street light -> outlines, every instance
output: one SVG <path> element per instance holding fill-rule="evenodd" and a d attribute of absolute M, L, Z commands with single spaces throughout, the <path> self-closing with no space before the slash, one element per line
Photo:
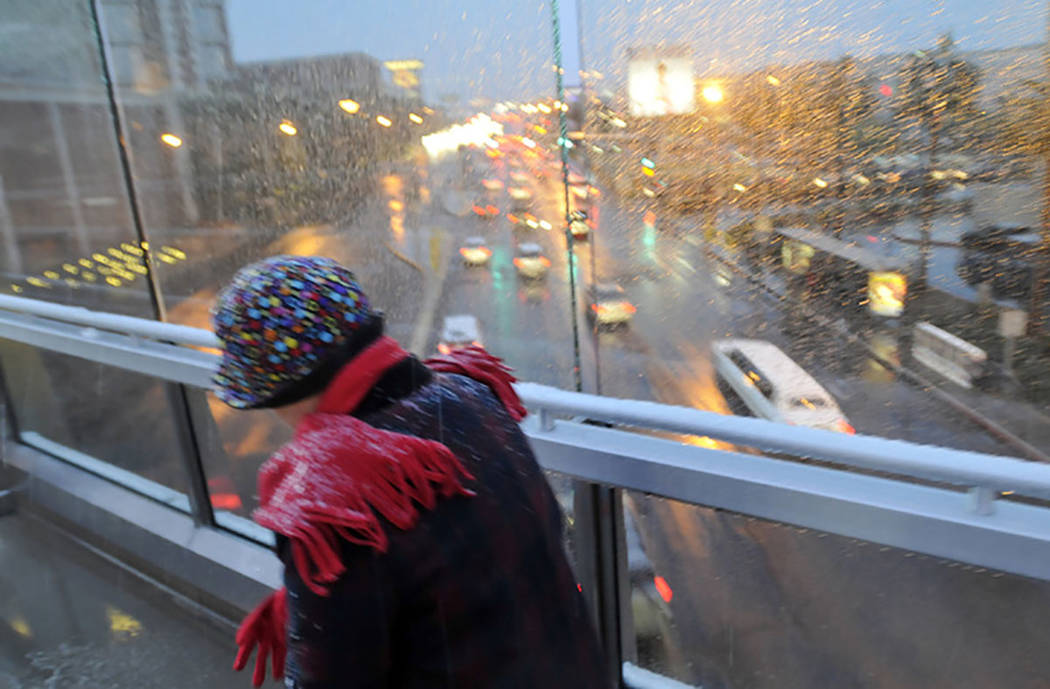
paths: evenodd
<path fill-rule="evenodd" d="M 415 113 L 410 113 L 408 117 L 414 123 L 419 124 L 423 124 L 423 118 Z"/>
<path fill-rule="evenodd" d="M 284 120 L 279 124 L 278 128 L 282 133 L 288 136 L 295 136 L 297 133 L 297 129 L 289 120 Z"/>
<path fill-rule="evenodd" d="M 339 107 L 350 114 L 356 114 L 360 109 L 360 104 L 356 101 L 352 99 L 343 99 L 338 101 Z"/>
<path fill-rule="evenodd" d="M 183 144 L 183 140 L 178 136 L 172 133 L 165 133 L 161 135 L 160 140 L 165 144 L 172 148 L 180 148 Z"/>
<path fill-rule="evenodd" d="M 378 115 L 376 118 L 376 122 L 382 126 L 388 128 L 392 125 L 392 121 L 388 118 L 382 115 Z"/>
<path fill-rule="evenodd" d="M 724 99 L 724 92 L 721 87 L 716 84 L 708 84 L 702 90 L 702 96 L 707 103 L 716 104 L 721 103 Z"/>

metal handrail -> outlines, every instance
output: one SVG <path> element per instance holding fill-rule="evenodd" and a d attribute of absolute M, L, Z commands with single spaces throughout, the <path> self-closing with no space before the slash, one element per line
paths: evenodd
<path fill-rule="evenodd" d="M 814 458 L 866 469 L 978 488 L 984 492 L 978 499 L 987 500 L 989 491 L 1009 490 L 1033 497 L 1050 497 L 1050 465 L 1006 457 L 867 436 L 849 436 L 828 431 L 786 425 L 759 419 L 723 415 L 695 409 L 652 402 L 611 398 L 562 390 L 534 383 L 517 383 L 516 388 L 526 406 L 544 417 L 555 413 L 685 434 L 707 436 L 739 445 L 806 458 Z M 174 345 L 214 348 L 221 346 L 214 334 L 206 330 L 23 298 L 0 295 L 0 309 Z M 101 345 L 97 333 L 84 338 L 94 346 Z M 35 320 L 36 331 L 47 323 Z M 196 366 L 202 353 L 194 352 Z"/>
<path fill-rule="evenodd" d="M 203 329 L 140 318 L 92 310 L 82 307 L 57 304 L 46 301 L 0 294 L 0 310 L 16 312 L 109 331 L 142 337 L 153 340 L 174 344 L 218 349 L 222 346 L 214 333 Z"/>
<path fill-rule="evenodd" d="M 1001 456 L 861 435 L 851 436 L 824 430 L 786 425 L 756 418 L 723 415 L 708 411 L 647 401 L 619 399 L 561 390 L 533 383 L 518 383 L 516 389 L 527 407 L 540 412 L 570 415 L 640 427 L 709 437 L 770 452 L 783 453 L 805 458 L 821 459 L 862 468 L 964 485 L 1014 491 L 1033 496 L 1050 497 L 1050 465 Z"/>

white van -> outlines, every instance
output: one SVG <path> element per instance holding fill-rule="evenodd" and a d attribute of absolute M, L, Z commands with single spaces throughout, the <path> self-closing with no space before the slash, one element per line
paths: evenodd
<path fill-rule="evenodd" d="M 752 414 L 768 420 L 853 434 L 854 430 L 830 393 L 779 348 L 767 341 L 742 339 L 726 339 L 712 342 L 712 355 L 714 366 L 720 380 L 724 382 Z"/>

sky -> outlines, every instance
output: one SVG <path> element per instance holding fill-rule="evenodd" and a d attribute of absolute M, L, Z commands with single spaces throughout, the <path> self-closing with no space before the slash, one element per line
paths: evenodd
<path fill-rule="evenodd" d="M 939 35 L 951 31 L 961 51 L 1032 44 L 1045 40 L 1047 0 L 560 0 L 563 59 L 567 83 L 578 83 L 580 28 L 586 68 L 602 71 L 611 89 L 622 87 L 627 47 L 668 44 L 689 46 L 694 56 L 694 68 L 700 76 L 754 69 L 767 65 L 837 57 L 848 53 L 859 57 L 931 47 Z M 234 59 L 240 62 L 361 51 L 383 60 L 417 58 L 425 62 L 422 79 L 426 99 L 454 93 L 465 99 L 478 95 L 501 99 L 522 99 L 554 93 L 553 49 L 550 0 L 390 0 L 386 3 L 334 0 L 227 0 L 226 9 Z"/>

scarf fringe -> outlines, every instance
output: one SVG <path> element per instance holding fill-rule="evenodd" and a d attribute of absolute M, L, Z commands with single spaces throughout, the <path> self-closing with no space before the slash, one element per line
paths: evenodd
<path fill-rule="evenodd" d="M 413 527 L 420 516 L 419 506 L 429 510 L 435 506 L 439 496 L 474 495 L 461 481 L 474 479 L 457 457 L 442 443 L 377 429 L 351 417 L 315 413 L 303 423 L 319 427 L 318 431 L 306 430 L 277 454 L 263 470 L 260 485 L 275 487 L 261 496 L 263 504 L 254 514 L 256 522 L 290 539 L 294 564 L 305 584 L 318 595 L 327 595 L 328 589 L 345 570 L 340 554 L 340 540 L 386 552 L 389 541 L 378 516 L 404 531 Z M 293 495 L 295 469 L 318 477 Z M 336 426 L 341 448 L 319 452 L 316 448 L 331 440 L 331 427 Z M 330 477 L 339 487 L 329 491 L 321 482 Z"/>
<path fill-rule="evenodd" d="M 449 448 L 439 442 L 375 428 L 348 414 L 386 368 L 408 355 L 393 340 L 384 337 L 346 366 L 323 396 L 319 411 L 306 417 L 298 427 L 295 438 L 267 461 L 259 472 L 260 507 L 253 513 L 256 522 L 290 539 L 293 562 L 303 582 L 317 595 L 325 596 L 346 569 L 341 557 L 341 540 L 386 552 L 389 541 L 379 516 L 403 531 L 415 527 L 421 508 L 433 510 L 439 497 L 474 496 L 462 480 L 475 480 Z M 521 420 L 527 414 L 512 385 L 516 380 L 504 363 L 481 348 L 471 347 L 425 361 L 434 372 L 464 375 L 488 386 L 514 420 Z"/>

